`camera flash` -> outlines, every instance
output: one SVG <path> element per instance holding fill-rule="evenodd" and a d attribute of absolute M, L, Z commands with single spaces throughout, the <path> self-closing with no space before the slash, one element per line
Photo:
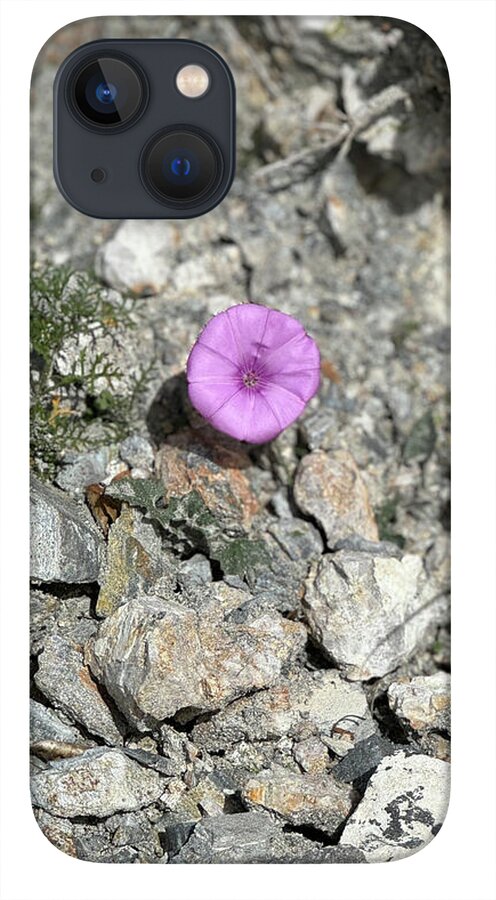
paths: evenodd
<path fill-rule="evenodd" d="M 178 90 L 183 96 L 194 99 L 198 98 L 204 95 L 208 89 L 210 84 L 210 77 L 206 69 L 199 65 L 193 64 L 189 64 L 182 67 L 176 75 L 176 86 Z"/>

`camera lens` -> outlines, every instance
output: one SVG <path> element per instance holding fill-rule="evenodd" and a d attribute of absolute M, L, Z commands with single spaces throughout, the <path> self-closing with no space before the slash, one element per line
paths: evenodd
<path fill-rule="evenodd" d="M 142 111 L 146 98 L 144 78 L 136 68 L 121 58 L 113 57 L 98 57 L 88 61 L 74 73 L 70 87 L 71 106 L 87 123 L 104 128 L 117 128 L 127 124 Z"/>
<path fill-rule="evenodd" d="M 202 133 L 185 129 L 179 129 L 156 135 L 144 149 L 142 159 L 142 173 L 146 185 L 156 198 L 163 202 L 183 205 L 192 203 L 211 195 L 218 186 L 222 173 L 222 160 L 219 150 L 211 138 Z"/>

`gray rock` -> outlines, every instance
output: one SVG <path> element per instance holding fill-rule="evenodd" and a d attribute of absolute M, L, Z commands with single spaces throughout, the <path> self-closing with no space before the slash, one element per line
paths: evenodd
<path fill-rule="evenodd" d="M 300 742 L 315 735 L 325 741 L 325 746 L 340 756 L 345 754 L 355 742 L 371 734 L 375 728 L 364 693 L 360 685 L 347 683 L 334 671 L 319 671 L 314 672 L 302 671 L 294 674 L 266 690 L 260 691 L 252 696 L 237 700 L 206 722 L 196 725 L 192 733 L 193 740 L 199 746 L 214 752 L 227 749 L 240 741 L 261 742 L 276 741 L 288 735 Z"/>
<path fill-rule="evenodd" d="M 224 616 L 246 600 L 244 593 L 215 582 L 195 607 L 156 597 L 142 597 L 130 601 L 106 620 L 89 650 L 90 666 L 130 722 L 142 730 L 182 711 L 182 716 L 187 718 L 222 706 L 249 690 L 265 687 L 278 679 L 283 666 L 289 664 L 302 648 L 306 636 L 304 628 L 277 615 L 263 615 L 246 623 L 224 622 Z"/>
<path fill-rule="evenodd" d="M 112 844 L 116 847 L 131 847 L 142 852 L 143 856 L 140 861 L 153 862 L 163 856 L 163 850 L 157 829 L 147 818 L 143 811 L 115 814 L 105 822 L 105 827 L 111 834 Z"/>
<path fill-rule="evenodd" d="M 124 747 L 123 751 L 126 755 L 140 763 L 142 766 L 153 769 L 163 775 L 170 777 L 176 774 L 176 765 L 171 761 L 156 753 L 139 748 Z"/>
<path fill-rule="evenodd" d="M 170 596 L 175 586 L 175 573 L 171 562 L 166 554 L 162 552 L 159 539 L 151 542 L 142 521 L 142 514 L 137 510 L 124 505 L 116 521 L 110 526 L 108 538 L 106 562 L 100 576 L 101 588 L 97 599 L 96 608 L 97 615 L 104 617 L 109 615 L 119 607 L 135 597 L 149 593 L 156 593 L 162 596 Z"/>
<path fill-rule="evenodd" d="M 291 559 L 295 561 L 306 560 L 320 556 L 323 551 L 323 541 L 318 531 L 311 523 L 293 518 L 283 518 L 269 526 L 268 530 Z"/>
<path fill-rule="evenodd" d="M 122 291 L 131 291 L 138 294 L 146 292 L 156 293 L 167 284 L 171 277 L 175 254 L 174 249 L 174 241 L 175 231 L 173 223 L 160 220 L 137 221 L 129 220 L 120 224 L 111 239 L 98 250 L 95 260 L 95 269 L 98 276 L 113 288 Z"/>
<path fill-rule="evenodd" d="M 153 470 L 154 462 L 154 454 L 153 447 L 147 439 L 138 434 L 134 434 L 126 438 L 119 446 L 119 453 L 122 460 L 128 464 L 131 468 L 135 468 Z"/>
<path fill-rule="evenodd" d="M 424 641 L 429 630 L 446 616 L 446 600 L 433 593 L 426 582 L 421 557 L 407 554 L 400 559 L 351 551 L 340 551 L 333 555 L 324 556 L 309 580 L 304 600 L 306 614 L 312 635 L 322 648 L 337 665 L 351 680 L 366 680 L 383 675 L 394 670 Z"/>
<path fill-rule="evenodd" d="M 103 482 L 107 475 L 110 462 L 112 457 L 111 448 L 103 447 L 83 453 L 66 454 L 62 465 L 57 472 L 56 481 L 59 487 L 74 497 L 84 497 L 84 488 L 91 484 Z"/>
<path fill-rule="evenodd" d="M 58 489 L 33 478 L 31 485 L 31 576 L 33 580 L 43 582 L 88 583 L 98 580 L 105 556 L 105 545 L 101 534 L 94 523 L 88 510 Z"/>
<path fill-rule="evenodd" d="M 52 844 L 63 853 L 69 856 L 77 857 L 77 851 L 74 839 L 74 827 L 72 822 L 51 815 L 44 810 L 39 808 L 33 807 L 33 811 L 35 819 L 40 829 L 47 839 Z"/>
<path fill-rule="evenodd" d="M 449 796 L 450 764 L 424 755 L 407 756 L 401 752 L 384 758 L 368 784 L 364 797 L 345 826 L 340 843 L 351 845 L 363 851 L 368 862 L 382 862 L 404 858 L 425 846 L 438 832 L 445 818 Z"/>
<path fill-rule="evenodd" d="M 191 557 L 183 561 L 182 562 L 179 568 L 180 574 L 199 582 L 212 582 L 212 571 L 210 563 L 207 557 L 200 553 L 196 553 Z"/>
<path fill-rule="evenodd" d="M 108 743 L 113 745 L 122 743 L 122 738 L 115 724 L 109 709 L 104 701 L 88 667 L 85 665 L 83 655 L 75 646 L 60 636 L 53 635 L 45 642 L 45 647 L 39 658 L 39 668 L 35 675 L 35 681 L 38 688 L 52 703 L 63 711 L 70 719 L 79 723 L 91 734 L 101 737 Z"/>
<path fill-rule="evenodd" d="M 68 818 L 79 816 L 89 816 L 103 818 L 118 812 L 138 809 L 158 800 L 164 789 L 164 780 L 157 772 L 141 766 L 117 749 L 90 749 L 77 758 L 55 762 L 31 780 L 31 792 L 33 804 L 46 810 L 53 815 Z"/>
<path fill-rule="evenodd" d="M 406 723 L 414 730 L 420 732 L 433 730 L 450 731 L 451 696 L 451 683 L 450 676 L 442 671 L 428 676 L 417 676 L 406 682 L 394 682 L 389 686 L 387 694 L 390 708 L 400 720 Z"/>
<path fill-rule="evenodd" d="M 303 774 L 292 772 L 281 766 L 274 766 L 270 769 L 261 771 L 247 781 L 242 792 L 243 799 L 250 808 L 261 807 L 274 813 L 284 821 L 296 826 L 311 826 L 332 835 L 350 814 L 358 797 L 350 786 L 335 780 L 331 774 Z"/>
<path fill-rule="evenodd" d="M 336 779 L 349 783 L 370 776 L 385 756 L 389 756 L 399 748 L 393 742 L 379 734 L 373 734 L 366 739 L 357 743 L 332 769 L 332 774 Z"/>
<path fill-rule="evenodd" d="M 351 849 L 328 847 L 322 853 L 322 846 L 296 833 L 286 833 L 267 816 L 258 812 L 242 812 L 236 814 L 205 819 L 196 825 L 193 831 L 189 830 L 189 838 L 179 851 L 169 860 L 173 864 L 190 863 L 194 864 L 209 863 L 220 864 L 239 863 L 289 863 L 331 861 L 342 862 L 360 861 L 365 857 L 359 852 Z"/>
<path fill-rule="evenodd" d="M 30 700 L 30 741 L 32 745 L 43 741 L 50 741 L 80 744 L 84 747 L 85 745 L 89 746 L 90 742 L 86 741 L 79 730 L 69 723 L 64 721 L 56 711 L 34 700 Z"/>
<path fill-rule="evenodd" d="M 64 599 L 42 590 L 31 590 L 30 595 L 30 651 L 33 656 L 37 656 L 42 650 L 50 635 L 55 634 L 78 645 L 82 645 L 96 632 L 98 625 L 92 613 L 92 602 L 90 597 L 83 595 L 70 596 Z"/>
<path fill-rule="evenodd" d="M 299 465 L 294 484 L 295 501 L 303 513 L 316 519 L 325 531 L 328 543 L 331 548 L 340 540 L 355 535 L 374 541 L 378 540 L 378 532 L 366 489 L 354 460 L 347 450 L 337 450 L 327 453 L 321 450 L 315 450 L 303 458 Z"/>

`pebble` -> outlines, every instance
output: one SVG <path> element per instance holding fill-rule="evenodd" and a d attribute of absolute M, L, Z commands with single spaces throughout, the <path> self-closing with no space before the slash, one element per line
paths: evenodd
<path fill-rule="evenodd" d="M 451 704 L 450 697 L 451 681 L 450 676 L 442 671 L 428 676 L 418 676 L 404 682 L 394 682 L 389 686 L 387 694 L 390 708 L 401 721 L 407 723 L 414 731 L 423 732 L 433 730 L 450 732 L 450 720 Z"/>

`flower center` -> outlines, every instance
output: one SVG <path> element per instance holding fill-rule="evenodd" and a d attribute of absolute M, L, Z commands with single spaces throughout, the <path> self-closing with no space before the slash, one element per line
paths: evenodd
<path fill-rule="evenodd" d="M 245 386 L 251 388 L 256 386 L 259 381 L 259 377 L 257 373 L 252 370 L 250 370 L 243 374 L 243 382 Z"/>

